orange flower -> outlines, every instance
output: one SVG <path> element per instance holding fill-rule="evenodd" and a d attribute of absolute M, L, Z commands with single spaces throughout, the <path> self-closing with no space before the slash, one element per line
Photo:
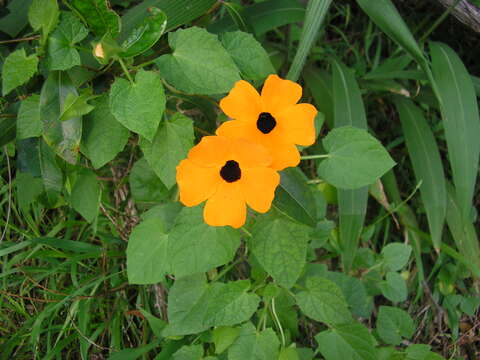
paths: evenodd
<path fill-rule="evenodd" d="M 302 95 L 302 87 L 294 82 L 282 79 L 276 75 L 270 75 L 266 80 L 260 96 L 253 86 L 243 80 L 238 81 L 228 95 L 220 101 L 220 107 L 224 113 L 234 120 L 223 123 L 216 131 L 217 135 L 233 138 L 243 138 L 262 145 L 269 150 L 273 158 L 272 167 L 277 170 L 281 170 L 287 167 L 298 165 L 301 157 L 295 144 L 306 146 L 312 145 L 315 141 L 315 134 L 314 121 L 317 111 L 313 105 L 305 103 L 297 104 Z"/>
<path fill-rule="evenodd" d="M 255 210 L 262 213 L 268 211 L 274 197 L 275 189 L 279 183 L 279 174 L 270 167 L 272 158 L 262 146 L 240 139 L 233 139 L 217 136 L 206 136 L 194 147 L 190 151 L 187 159 L 181 161 L 177 168 L 176 177 L 180 192 L 180 201 L 187 206 L 195 206 L 207 200 L 204 210 L 204 219 L 207 224 L 214 226 L 222 226 L 229 225 L 235 228 L 241 227 L 245 223 L 246 217 L 246 203 Z"/>

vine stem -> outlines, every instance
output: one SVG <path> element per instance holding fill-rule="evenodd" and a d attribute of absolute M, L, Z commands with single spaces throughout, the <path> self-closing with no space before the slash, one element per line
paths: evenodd
<path fill-rule="evenodd" d="M 121 58 L 118 58 L 118 61 L 122 68 L 125 74 L 131 83 L 132 84 L 134 84 L 134 82 L 125 64 Z"/>
<path fill-rule="evenodd" d="M 271 308 L 273 316 L 278 327 L 280 332 L 282 342 L 282 346 L 285 347 L 286 343 L 284 332 L 282 326 L 278 317 L 276 313 L 275 306 L 275 298 L 272 298 L 271 304 Z"/>
<path fill-rule="evenodd" d="M 311 155 L 301 156 L 301 160 L 309 160 L 314 159 L 327 158 L 331 156 L 328 154 L 319 154 L 317 155 Z"/>

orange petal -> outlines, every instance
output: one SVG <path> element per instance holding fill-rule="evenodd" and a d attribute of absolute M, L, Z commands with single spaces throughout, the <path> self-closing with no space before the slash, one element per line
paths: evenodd
<path fill-rule="evenodd" d="M 274 197 L 276 187 L 279 185 L 280 177 L 276 171 L 270 168 L 263 167 L 253 168 L 242 170 L 242 177 L 240 181 L 247 204 L 253 209 L 259 212 L 263 213 L 269 210 Z"/>
<path fill-rule="evenodd" d="M 255 138 L 257 135 L 255 131 L 255 127 L 251 125 L 248 121 L 236 120 L 230 120 L 232 121 L 227 121 L 223 123 L 218 127 L 216 131 L 216 135 L 231 138 L 239 138 L 248 139 Z"/>
<path fill-rule="evenodd" d="M 312 145 L 315 141 L 316 136 L 315 131 L 314 121 L 317 111 L 313 105 L 305 103 L 301 103 L 284 109 L 277 117 L 278 120 L 283 131 L 283 135 L 286 141 L 305 146 Z"/>
<path fill-rule="evenodd" d="M 187 206 L 194 206 L 204 201 L 214 194 L 222 180 L 221 179 L 218 168 L 210 167 L 202 167 L 187 159 L 181 161 L 177 168 L 176 179 L 179 187 L 180 201 Z"/>
<path fill-rule="evenodd" d="M 264 143 L 272 155 L 273 161 L 270 167 L 276 170 L 282 170 L 287 167 L 293 167 L 298 165 L 300 161 L 300 155 L 298 150 L 294 144 L 287 142 L 283 141 L 283 139 L 278 137 L 272 138 L 269 139 L 269 141 Z"/>
<path fill-rule="evenodd" d="M 233 158 L 238 161 L 241 169 L 253 167 L 268 167 L 272 162 L 272 157 L 267 149 L 263 146 L 257 143 L 243 139 L 231 139 L 232 150 Z"/>
<path fill-rule="evenodd" d="M 269 75 L 262 89 L 261 96 L 263 107 L 263 111 L 274 113 L 279 113 L 285 108 L 295 104 L 299 101 L 302 95 L 302 87 L 298 84 L 292 81 L 282 79 L 276 75 Z"/>
<path fill-rule="evenodd" d="M 207 224 L 213 226 L 226 226 L 228 225 L 237 228 L 241 227 L 246 221 L 246 206 L 244 196 L 239 182 L 232 183 L 222 182 L 219 186 L 217 192 L 207 200 L 204 210 L 204 219 Z"/>
<path fill-rule="evenodd" d="M 190 150 L 188 154 L 188 158 L 193 161 L 198 165 L 203 166 L 223 166 L 226 160 L 226 157 L 230 150 L 229 140 L 222 137 L 214 136 L 204 136 L 199 143 Z"/>
<path fill-rule="evenodd" d="M 256 120 L 261 110 L 261 102 L 259 94 L 251 84 L 243 80 L 235 82 L 235 85 L 228 95 L 220 101 L 220 107 L 226 115 L 233 119 L 252 120 Z"/>

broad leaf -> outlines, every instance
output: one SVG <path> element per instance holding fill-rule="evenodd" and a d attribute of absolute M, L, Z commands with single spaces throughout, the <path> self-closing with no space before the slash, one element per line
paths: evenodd
<path fill-rule="evenodd" d="M 343 324 L 350 322 L 352 318 L 347 304 L 340 288 L 331 281 L 321 277 L 316 276 L 307 278 L 306 285 L 306 290 L 299 292 L 296 297 L 298 305 L 305 315 L 317 321 L 320 321 L 330 325 Z"/>
<path fill-rule="evenodd" d="M 23 211 L 27 211 L 29 206 L 44 190 L 43 186 L 43 182 L 41 178 L 34 177 L 29 173 L 24 173 L 17 171 L 15 178 L 16 194 L 19 206 Z"/>
<path fill-rule="evenodd" d="M 376 324 L 377 326 L 377 331 L 380 337 L 385 343 L 393 345 L 400 345 L 402 338 L 410 339 L 413 335 L 415 331 L 414 322 L 407 312 L 399 308 L 387 306 L 380 306 Z"/>
<path fill-rule="evenodd" d="M 406 244 L 400 243 L 390 243 L 382 249 L 381 253 L 383 257 L 385 267 L 391 271 L 397 271 L 402 269 L 408 262 L 412 250 L 411 246 Z"/>
<path fill-rule="evenodd" d="M 45 200 L 47 207 L 54 208 L 58 203 L 63 186 L 63 175 L 56 161 L 54 153 L 45 142 L 40 140 L 39 142 L 38 153 L 41 175 L 45 192 Z"/>
<path fill-rule="evenodd" d="M 60 23 L 55 30 L 49 37 L 49 48 L 48 46 L 49 56 L 50 70 L 66 70 L 76 65 L 80 65 L 81 63 L 79 52 L 75 48 L 75 44 L 81 41 L 88 35 L 88 31 L 76 16 L 70 12 L 62 12 Z"/>
<path fill-rule="evenodd" d="M 131 57 L 139 55 L 151 48 L 159 39 L 166 29 L 167 19 L 165 13 L 156 7 L 148 7 L 149 16 L 146 17 L 141 24 L 134 28 L 122 45 L 124 51 L 119 54 L 122 57 Z"/>
<path fill-rule="evenodd" d="M 6 95 L 19 86 L 24 84 L 36 73 L 38 64 L 38 59 L 36 55 L 27 56 L 23 48 L 9 54 L 5 60 L 2 69 L 2 91 L 4 96 Z"/>
<path fill-rule="evenodd" d="M 91 99 L 92 95 L 85 93 L 78 95 L 71 93 L 69 93 L 65 99 L 63 104 L 63 108 L 59 118 L 60 121 L 64 121 L 73 118 L 80 117 L 87 114 L 95 108 L 91 105 L 86 102 Z"/>
<path fill-rule="evenodd" d="M 82 119 L 79 117 L 72 118 L 66 121 L 60 121 L 59 119 L 62 112 L 66 97 L 70 94 L 77 95 L 76 90 L 67 74 L 60 72 L 51 72 L 43 85 L 40 96 L 40 115 L 43 126 L 43 136 L 46 142 L 54 149 L 57 154 L 68 162 L 75 163 L 77 159 L 79 149 L 82 130 Z"/>
<path fill-rule="evenodd" d="M 335 326 L 332 330 L 326 330 L 316 335 L 315 338 L 318 343 L 318 348 L 326 360 L 348 359 L 351 360 L 378 360 L 377 355 L 377 351 L 374 346 L 374 340 L 365 326 L 359 323 L 348 324 Z"/>
<path fill-rule="evenodd" d="M 193 121 L 189 118 L 179 113 L 177 113 L 170 118 L 165 120 L 159 128 L 152 141 L 142 139 L 140 145 L 147 161 L 167 188 L 171 188 L 176 182 L 176 167 L 181 160 L 186 158 L 188 151 L 193 145 L 194 138 Z"/>
<path fill-rule="evenodd" d="M 292 287 L 300 275 L 306 263 L 307 245 L 309 238 L 310 228 L 292 221 L 285 217 L 272 215 L 269 214 L 258 217 L 252 231 L 252 238 L 249 243 L 251 247 L 252 252 L 260 264 L 274 279 L 277 283 L 288 288 Z"/>
<path fill-rule="evenodd" d="M 367 131 L 353 127 L 347 126 L 334 129 L 323 139 L 323 145 L 328 153 L 328 158 L 322 161 L 318 168 L 319 175 L 327 182 L 341 189 L 356 189 L 373 183 L 396 164 L 379 141 L 370 135 Z"/>
<path fill-rule="evenodd" d="M 178 30 L 173 33 L 169 33 L 169 43 L 174 52 L 171 54 L 161 56 L 156 62 L 166 80 L 177 89 L 190 94 L 216 94 L 228 92 L 233 86 L 236 81 L 240 80 L 239 71 L 237 67 L 228 53 L 222 46 L 220 42 L 215 35 L 209 33 L 204 29 L 194 27 Z"/>
<path fill-rule="evenodd" d="M 48 35 L 54 28 L 58 20 L 59 10 L 57 0 L 33 0 L 28 12 L 28 17 L 30 24 L 35 31 L 42 30 L 42 42 L 45 42 Z"/>
<path fill-rule="evenodd" d="M 127 250 L 127 272 L 129 283 L 134 284 L 151 284 L 161 282 L 168 270 L 167 254 L 166 250 L 167 246 L 168 236 L 165 232 L 163 221 L 155 217 L 150 217 L 142 222 L 134 228 L 129 238 Z"/>
<path fill-rule="evenodd" d="M 276 73 L 267 53 L 261 45 L 251 34 L 239 31 L 222 34 L 221 39 L 222 44 L 231 56 L 238 67 L 243 77 L 253 80 L 262 80 L 270 74 Z"/>
<path fill-rule="evenodd" d="M 184 276 L 208 271 L 215 267 L 223 265 L 232 260 L 240 244 L 240 235 L 239 231 L 230 227 L 213 227 L 208 225 L 203 221 L 202 207 L 198 206 L 193 208 L 184 208 L 177 217 L 176 222 L 170 233 L 170 239 L 168 249 L 168 259 L 170 263 L 172 273 L 177 276 Z"/>
<path fill-rule="evenodd" d="M 228 327 L 216 327 L 212 332 L 212 339 L 215 346 L 215 354 L 219 354 L 223 353 L 226 349 L 232 345 L 234 341 L 238 338 L 240 332 L 240 328 Z"/>
<path fill-rule="evenodd" d="M 240 329 L 240 333 L 234 344 L 229 348 L 228 355 L 228 360 L 243 360 L 247 359 L 252 360 L 268 360 L 277 359 L 279 355 L 279 341 L 273 330 L 269 328 L 262 331 L 258 332 L 250 322 L 243 325 Z"/>
<path fill-rule="evenodd" d="M 94 168 L 97 169 L 103 166 L 113 159 L 125 146 L 128 140 L 130 133 L 126 128 L 115 119 L 110 110 L 108 96 L 105 94 L 91 102 L 95 109 L 83 118 L 83 131 L 81 147 L 82 153 L 90 159 Z"/>
<path fill-rule="evenodd" d="M 91 29 L 94 34 L 98 36 L 102 36 L 107 33 L 111 35 L 114 39 L 119 34 L 120 30 L 120 18 L 109 6 L 108 0 L 73 0 L 71 4 L 83 18 Z"/>
<path fill-rule="evenodd" d="M 383 295 L 389 300 L 393 302 L 401 302 L 407 300 L 407 287 L 405 281 L 401 275 L 395 272 L 388 272 L 386 275 L 386 280 L 380 283 L 379 286 L 381 290 Z"/>
<path fill-rule="evenodd" d="M 136 75 L 135 82 L 133 84 L 122 78 L 117 78 L 111 88 L 110 93 L 110 108 L 112 113 L 119 122 L 129 129 L 143 136 L 151 141 L 155 134 L 165 109 L 165 95 L 161 79 L 157 72 L 140 70 Z"/>
<path fill-rule="evenodd" d="M 231 326 L 248 320 L 258 308 L 259 296 L 246 292 L 250 286 L 249 281 L 244 280 L 226 283 L 219 283 L 207 284 L 203 274 L 188 276 L 176 280 L 174 285 L 170 290 L 168 300 L 168 312 L 169 324 L 163 334 L 164 336 L 183 335 L 198 333 L 214 326 Z"/>
<path fill-rule="evenodd" d="M 101 189 L 95 173 L 90 170 L 84 169 L 79 174 L 73 187 L 70 202 L 73 208 L 77 211 L 90 223 L 95 219 L 98 213 L 100 202 L 100 197 Z"/>
<path fill-rule="evenodd" d="M 31 137 L 36 137 L 41 136 L 42 132 L 42 125 L 40 117 L 40 96 L 34 93 L 33 95 L 25 99 L 21 102 L 18 114 L 17 121 L 16 137 L 19 140 Z"/>
<path fill-rule="evenodd" d="M 137 204 L 151 204 L 158 203 L 164 200 L 166 200 L 169 194 L 168 190 L 158 177 L 150 167 L 145 158 L 140 158 L 134 165 L 130 173 L 129 182 L 132 195 Z"/>
<path fill-rule="evenodd" d="M 315 226 L 317 218 L 315 199 L 310 188 L 307 183 L 307 178 L 299 168 L 287 168 L 280 173 L 281 177 L 280 185 L 277 189 L 275 194 L 274 205 L 282 212 L 300 222 L 311 226 Z"/>
<path fill-rule="evenodd" d="M 172 355 L 171 360 L 201 360 L 203 356 L 203 346 L 201 345 L 191 345 L 189 346 L 184 346 L 182 347 Z"/>

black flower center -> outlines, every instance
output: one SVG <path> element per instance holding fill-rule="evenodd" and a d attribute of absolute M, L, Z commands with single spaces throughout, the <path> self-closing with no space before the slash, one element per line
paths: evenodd
<path fill-rule="evenodd" d="M 230 183 L 239 180 L 241 177 L 241 170 L 239 166 L 238 162 L 229 159 L 221 169 L 220 172 L 221 177 L 226 181 Z"/>
<path fill-rule="evenodd" d="M 266 112 L 262 112 L 259 116 L 257 122 L 257 127 L 263 134 L 267 134 L 271 132 L 275 127 L 276 125 L 276 121 L 275 119 L 270 113 Z"/>

